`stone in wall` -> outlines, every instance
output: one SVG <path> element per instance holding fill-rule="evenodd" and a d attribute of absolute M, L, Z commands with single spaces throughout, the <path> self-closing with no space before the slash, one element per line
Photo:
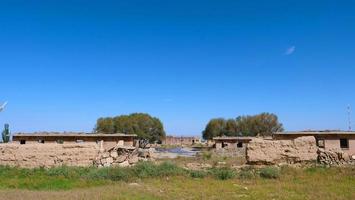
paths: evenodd
<path fill-rule="evenodd" d="M 109 149 L 108 150 L 104 152 L 100 152 L 96 159 L 95 160 L 94 165 L 98 167 L 108 167 L 113 166 L 128 167 L 134 165 L 140 161 L 144 161 L 153 160 L 152 152 L 148 149 L 139 149 L 135 147 L 128 146 L 124 146 L 120 144 L 117 144 L 116 147 Z"/>
<path fill-rule="evenodd" d="M 316 142 L 315 138 L 311 136 L 305 137 L 300 137 L 293 140 L 268 140 L 260 138 L 255 138 L 248 144 L 247 149 L 247 160 L 248 164 L 264 165 L 287 164 L 303 163 L 312 162 L 317 160 L 317 149 Z"/>
<path fill-rule="evenodd" d="M 326 150 L 320 148 L 319 150 L 318 148 L 318 161 L 320 164 L 329 165 L 348 165 L 355 164 L 355 157 L 354 159 L 348 154 L 338 149 Z"/>

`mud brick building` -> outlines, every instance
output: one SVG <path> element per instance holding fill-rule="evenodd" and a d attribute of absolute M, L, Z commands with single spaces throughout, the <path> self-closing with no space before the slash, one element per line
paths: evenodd
<path fill-rule="evenodd" d="M 355 132 L 349 131 L 301 131 L 299 132 L 280 132 L 273 134 L 273 138 L 277 140 L 289 140 L 305 136 L 311 136 L 315 137 L 316 141 L 318 147 L 327 150 L 340 150 L 351 155 L 355 155 Z"/>

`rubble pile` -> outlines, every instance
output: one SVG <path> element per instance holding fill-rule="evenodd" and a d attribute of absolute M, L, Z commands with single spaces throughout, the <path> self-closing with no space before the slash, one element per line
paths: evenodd
<path fill-rule="evenodd" d="M 319 148 L 318 151 L 318 161 L 320 164 L 329 165 L 346 165 L 355 164 L 355 159 L 354 159 L 348 154 L 338 149 L 326 150 Z"/>
<path fill-rule="evenodd" d="M 109 167 L 113 166 L 128 167 L 133 165 L 140 161 L 150 161 L 154 159 L 153 151 L 150 149 L 139 149 L 135 147 L 119 145 L 115 147 L 107 150 L 103 150 L 101 149 L 97 157 L 94 162 L 94 165 L 98 167 Z"/>

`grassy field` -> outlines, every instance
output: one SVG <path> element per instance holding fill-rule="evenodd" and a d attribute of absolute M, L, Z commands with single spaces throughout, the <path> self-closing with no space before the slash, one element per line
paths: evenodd
<path fill-rule="evenodd" d="M 193 157 L 178 157 L 174 159 L 160 159 L 160 161 L 166 161 L 171 162 L 179 166 L 184 166 L 188 163 L 194 163 L 207 164 L 211 166 L 216 166 L 220 165 L 217 163 L 224 163 L 225 168 L 226 167 L 231 167 L 234 165 L 238 166 L 242 165 L 246 163 L 246 160 L 244 156 L 232 156 L 234 157 L 228 156 L 222 156 L 218 154 L 207 151 L 203 151 L 197 155 Z"/>
<path fill-rule="evenodd" d="M 28 170 L 4 167 L 0 167 L 0 199 L 83 199 L 323 199 L 328 200 L 341 199 L 355 199 L 355 168 L 329 168 L 317 167 L 305 169 L 283 168 L 279 169 L 273 168 L 257 169 L 248 169 L 235 173 L 227 169 L 220 170 L 216 169 L 205 172 L 188 171 L 171 164 L 162 164 L 158 166 L 148 163 L 129 169 L 123 169 L 119 168 L 113 169 L 71 168 L 66 167 L 47 170 L 42 169 Z"/>

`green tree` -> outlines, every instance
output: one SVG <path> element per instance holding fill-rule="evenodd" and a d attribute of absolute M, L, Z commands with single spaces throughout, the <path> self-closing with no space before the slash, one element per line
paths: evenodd
<path fill-rule="evenodd" d="M 240 116 L 236 118 L 237 130 L 238 133 L 240 133 L 245 136 L 254 136 L 258 135 L 263 136 L 269 136 L 276 132 L 280 131 L 284 131 L 283 126 L 278 120 L 278 118 L 275 114 L 269 113 L 262 113 L 257 115 L 251 116 Z"/>
<path fill-rule="evenodd" d="M 258 115 L 257 114 L 254 118 L 255 128 L 255 133 L 262 136 L 271 136 L 273 133 L 281 131 L 284 131 L 283 125 L 278 121 L 278 117 L 274 114 L 270 113 L 262 113 Z"/>
<path fill-rule="evenodd" d="M 282 124 L 278 121 L 278 117 L 274 114 L 270 113 L 261 113 L 261 114 L 250 116 L 240 116 L 235 119 L 230 119 L 226 120 L 222 118 L 213 119 L 209 121 L 203 133 L 203 139 L 212 139 L 213 137 L 220 136 L 254 136 L 258 135 L 263 136 L 269 136 L 276 132 L 284 130 Z"/>
<path fill-rule="evenodd" d="M 225 127 L 223 133 L 224 135 L 229 136 L 236 136 L 238 133 L 238 129 L 236 121 L 233 119 L 228 119 L 227 121 L 226 119 Z"/>
<path fill-rule="evenodd" d="M 117 116 L 113 118 L 102 118 L 98 119 L 96 127 L 96 132 L 101 133 L 107 133 L 105 134 L 115 133 L 136 134 L 139 139 L 147 140 L 151 142 L 161 141 L 165 137 L 165 133 L 162 122 L 158 118 L 150 116 L 149 114 L 141 113 L 135 113 L 128 115 L 123 115 Z"/>
<path fill-rule="evenodd" d="M 254 120 L 253 116 L 238 116 L 236 119 L 237 133 L 244 136 L 255 136 L 254 132 Z"/>
<path fill-rule="evenodd" d="M 105 118 L 100 118 L 98 119 L 96 124 L 95 131 L 99 133 L 105 133 L 110 134 L 115 133 L 115 129 L 114 125 L 113 118 L 107 117 Z"/>
<path fill-rule="evenodd" d="M 4 126 L 4 130 L 2 132 L 2 142 L 4 143 L 8 143 L 10 140 L 10 134 L 11 134 L 9 130 L 9 124 L 5 124 Z"/>
<path fill-rule="evenodd" d="M 203 138 L 206 139 L 212 139 L 213 137 L 222 136 L 225 134 L 226 130 L 226 120 L 222 118 L 218 118 L 214 119 L 211 119 L 206 126 L 205 130 L 203 132 Z"/>

